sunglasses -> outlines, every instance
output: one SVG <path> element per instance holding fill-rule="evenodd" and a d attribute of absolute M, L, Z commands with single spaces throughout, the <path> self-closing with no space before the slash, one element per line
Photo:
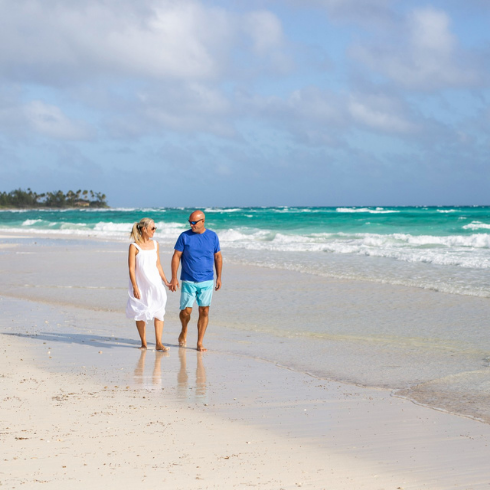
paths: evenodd
<path fill-rule="evenodd" d="M 192 225 L 195 225 L 199 222 L 204 220 L 202 219 L 195 221 L 190 221 L 189 219 L 189 223 Z"/>
<path fill-rule="evenodd" d="M 153 227 L 148 229 L 151 231 L 155 231 L 157 228 L 157 227 Z"/>

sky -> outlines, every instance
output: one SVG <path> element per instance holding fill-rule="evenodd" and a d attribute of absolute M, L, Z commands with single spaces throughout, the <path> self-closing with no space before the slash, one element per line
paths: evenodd
<path fill-rule="evenodd" d="M 110 206 L 275 206 L 454 205 L 461 204 L 490 205 L 490 2 L 486 0 L 403 1 L 391 0 L 191 0 L 0 0 L 0 191 L 30 188 L 37 192 L 86 189 L 106 193 Z"/>

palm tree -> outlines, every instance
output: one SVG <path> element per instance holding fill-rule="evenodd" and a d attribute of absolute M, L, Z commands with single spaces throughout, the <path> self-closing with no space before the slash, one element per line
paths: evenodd
<path fill-rule="evenodd" d="M 67 200 L 71 206 L 72 205 L 74 204 L 76 195 L 75 194 L 72 190 L 69 190 L 66 195 Z"/>

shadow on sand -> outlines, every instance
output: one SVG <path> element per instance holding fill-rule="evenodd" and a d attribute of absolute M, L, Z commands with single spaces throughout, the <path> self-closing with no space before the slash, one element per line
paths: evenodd
<path fill-rule="evenodd" d="M 1 335 L 5 335 L 44 341 L 49 342 L 57 342 L 69 344 L 73 344 L 88 345 L 99 348 L 132 348 L 139 347 L 140 343 L 135 339 L 131 339 L 116 337 L 107 337 L 89 334 L 64 333 L 52 332 L 42 332 L 34 334 L 28 334 L 4 332 L 0 332 Z"/>

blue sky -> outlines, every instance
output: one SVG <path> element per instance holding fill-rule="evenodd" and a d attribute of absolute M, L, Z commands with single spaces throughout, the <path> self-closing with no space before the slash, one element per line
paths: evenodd
<path fill-rule="evenodd" d="M 22 187 L 42 191 L 86 188 L 106 193 L 112 206 L 186 206 L 490 204 L 490 3 L 483 0 L 447 1 L 345 0 L 196 1 L 178 0 L 0 0 L 0 191 Z"/>

